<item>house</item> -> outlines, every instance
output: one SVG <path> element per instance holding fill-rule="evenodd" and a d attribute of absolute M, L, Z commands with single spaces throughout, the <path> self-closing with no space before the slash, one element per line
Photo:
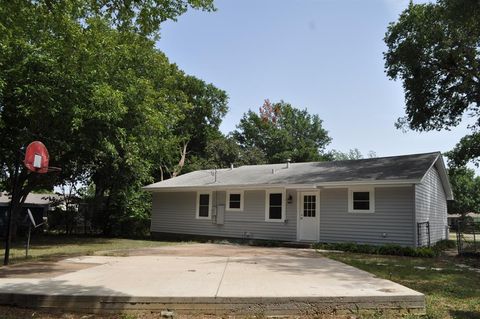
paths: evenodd
<path fill-rule="evenodd" d="M 27 209 L 30 209 L 35 220 L 39 224 L 43 222 L 43 218 L 47 217 L 47 213 L 51 206 L 56 204 L 60 199 L 59 195 L 51 194 L 38 194 L 30 193 L 22 206 L 22 210 L 18 219 L 18 223 L 20 226 L 24 226 L 28 227 L 29 220 L 27 218 Z M 6 231 L 7 215 L 11 198 L 8 194 L 4 192 L 0 192 L 0 237 L 4 236 Z"/>
<path fill-rule="evenodd" d="M 452 229 L 456 230 L 458 222 L 460 221 L 464 221 L 476 223 L 480 223 L 480 213 L 468 212 L 470 213 L 460 214 L 449 214 L 447 218 L 450 229 Z"/>
<path fill-rule="evenodd" d="M 196 171 L 144 187 L 153 197 L 151 232 L 153 236 L 178 234 L 287 241 L 335 242 L 352 242 L 368 244 L 385 244 L 389 243 L 415 247 L 422 246 L 448 238 L 447 215 L 447 200 L 454 199 L 443 159 L 439 152 L 344 161 L 250 165 L 234 168 Z"/>

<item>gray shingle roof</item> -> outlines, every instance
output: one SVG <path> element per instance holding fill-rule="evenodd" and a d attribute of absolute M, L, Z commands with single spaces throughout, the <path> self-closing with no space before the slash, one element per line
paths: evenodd
<path fill-rule="evenodd" d="M 54 194 L 44 194 L 30 193 L 29 195 L 28 193 L 26 200 L 25 199 L 25 204 L 37 205 L 48 205 L 55 201 L 57 201 L 61 199 L 62 198 L 58 195 Z M 9 204 L 11 199 L 9 195 L 5 192 L 1 192 L 0 195 L 0 205 L 2 205 Z"/>
<path fill-rule="evenodd" d="M 167 180 L 146 186 L 144 189 L 151 190 L 204 187 L 210 188 L 229 187 L 268 186 L 283 185 L 313 185 L 318 186 L 339 183 L 360 183 L 419 182 L 428 170 L 437 160 L 442 155 L 438 152 L 355 160 L 321 162 L 291 163 L 289 168 L 284 164 L 249 165 L 231 169 L 217 169 L 215 178 L 214 170 L 200 170 L 189 173 Z"/>

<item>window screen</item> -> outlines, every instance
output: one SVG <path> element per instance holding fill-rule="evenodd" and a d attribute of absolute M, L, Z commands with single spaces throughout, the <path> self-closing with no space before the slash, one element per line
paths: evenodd
<path fill-rule="evenodd" d="M 353 192 L 353 209 L 356 210 L 369 210 L 370 208 L 370 193 L 368 192 Z"/>
<path fill-rule="evenodd" d="M 229 197 L 229 208 L 234 209 L 240 209 L 241 207 L 241 194 L 230 194 Z"/>
<path fill-rule="evenodd" d="M 282 219 L 282 193 L 270 193 L 269 196 L 269 219 Z"/>
<path fill-rule="evenodd" d="M 199 217 L 209 217 L 209 194 L 200 194 L 199 197 Z"/>

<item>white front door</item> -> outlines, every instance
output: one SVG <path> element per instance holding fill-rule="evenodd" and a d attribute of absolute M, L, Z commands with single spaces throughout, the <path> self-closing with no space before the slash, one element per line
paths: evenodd
<path fill-rule="evenodd" d="M 319 241 L 319 193 L 314 191 L 312 192 L 300 192 L 299 196 L 298 223 L 299 231 L 298 236 L 300 241 Z"/>

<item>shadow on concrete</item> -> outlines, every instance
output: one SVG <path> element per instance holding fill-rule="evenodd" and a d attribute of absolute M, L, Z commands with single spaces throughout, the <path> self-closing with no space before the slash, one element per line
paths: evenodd
<path fill-rule="evenodd" d="M 18 264 L 2 267 L 0 274 L 0 278 L 50 278 L 54 277 L 71 272 L 80 270 L 88 268 L 98 264 L 76 263 L 54 262 L 28 262 L 26 263 Z"/>

